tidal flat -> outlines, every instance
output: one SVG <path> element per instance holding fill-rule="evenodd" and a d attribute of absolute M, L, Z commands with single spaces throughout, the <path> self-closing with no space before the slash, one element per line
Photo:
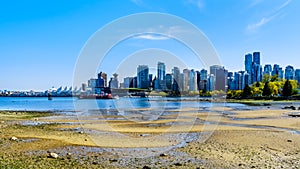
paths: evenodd
<path fill-rule="evenodd" d="M 240 109 L 232 107 L 188 108 L 169 110 L 153 118 L 146 118 L 149 114 L 138 115 L 140 109 L 132 110 L 127 114 L 123 114 L 102 112 L 101 115 L 94 113 L 88 116 L 80 116 L 76 112 L 67 114 L 52 112 L 20 111 L 0 111 L 0 168 L 279 168 L 300 168 L 300 117 L 290 116 L 290 114 L 297 114 L 299 110 L 284 109 L 285 103 L 266 106 L 250 106 Z"/>

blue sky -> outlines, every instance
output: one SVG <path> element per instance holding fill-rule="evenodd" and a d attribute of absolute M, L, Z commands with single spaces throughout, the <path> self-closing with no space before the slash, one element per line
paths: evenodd
<path fill-rule="evenodd" d="M 271 64 L 278 63 L 283 67 L 290 64 L 296 68 L 300 68 L 299 56 L 300 50 L 300 24 L 299 20 L 300 12 L 300 1 L 296 0 L 219 0 L 131 0 L 126 1 L 112 0 L 90 0 L 86 1 L 82 0 L 51 0 L 40 1 L 36 0 L 16 1 L 0 1 L 0 56 L 1 60 L 0 73 L 1 78 L 0 85 L 0 91 L 5 89 L 12 90 L 45 90 L 53 86 L 72 86 L 73 73 L 77 58 L 86 41 L 99 29 L 114 20 L 127 15 L 144 12 L 161 12 L 178 16 L 190 22 L 199 28 L 208 38 L 214 46 L 224 66 L 231 71 L 244 70 L 244 55 L 249 52 L 260 51 L 263 64 Z M 150 39 L 145 36 L 145 44 L 150 44 L 150 48 L 154 42 L 159 46 L 167 42 L 158 41 L 146 42 Z M 201 69 L 202 65 L 188 63 L 192 68 Z M 177 47 L 171 48 L 174 44 L 167 46 L 163 49 L 169 49 L 176 53 Z M 118 58 L 112 60 L 118 63 Z M 109 75 L 114 72 L 110 69 Z M 168 72 L 172 67 L 167 67 Z M 127 43 L 133 43 L 132 39 Z"/>

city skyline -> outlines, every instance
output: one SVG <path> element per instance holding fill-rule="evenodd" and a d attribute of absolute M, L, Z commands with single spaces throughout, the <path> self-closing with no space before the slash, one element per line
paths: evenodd
<path fill-rule="evenodd" d="M 193 24 L 204 33 L 214 46 L 220 58 L 222 64 L 229 70 L 235 72 L 243 69 L 244 54 L 248 52 L 261 51 L 261 64 L 278 64 L 283 68 L 289 65 L 299 68 L 300 64 L 298 60 L 300 51 L 297 45 L 300 43 L 299 33 L 300 25 L 298 21 L 300 2 L 293 0 L 268 1 L 264 0 L 229 1 L 199 0 L 159 1 L 140 0 L 116 1 L 98 1 L 94 0 L 86 2 L 55 1 L 40 1 L 31 0 L 27 1 L 1 2 L 0 11 L 0 56 L 2 64 L 0 70 L 1 81 L 0 90 L 46 90 L 54 86 L 71 86 L 76 59 L 85 43 L 96 31 L 112 21 L 124 16 L 136 13 L 149 12 L 159 12 L 171 14 L 182 18 Z M 191 68 L 197 69 L 203 66 L 191 59 L 192 55 L 181 44 L 165 38 L 151 35 L 143 35 L 121 43 L 118 51 L 114 51 L 108 56 L 107 61 L 113 60 L 117 62 L 98 68 L 106 71 L 110 78 L 123 58 L 135 52 L 139 45 L 155 48 L 159 47 L 171 52 L 186 62 L 180 69 Z M 166 71 L 171 71 L 172 68 L 166 66 Z M 183 31 L 179 29 L 175 31 Z"/>

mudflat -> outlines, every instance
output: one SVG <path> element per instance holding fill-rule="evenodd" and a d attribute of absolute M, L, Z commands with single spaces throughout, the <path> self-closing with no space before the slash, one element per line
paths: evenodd
<path fill-rule="evenodd" d="M 0 111 L 0 168 L 112 168 L 160 168 L 164 167 L 169 168 L 300 168 L 300 117 L 290 116 L 290 114 L 297 114 L 299 110 L 285 109 L 280 106 L 270 106 L 258 106 L 253 109 L 237 109 L 226 107 L 220 107 L 203 110 L 195 108 L 173 110 L 162 118 L 146 121 L 137 121 L 128 116 L 122 117 L 117 115 L 101 116 L 96 116 L 85 118 L 76 116 L 76 112 L 72 117 L 57 113 L 49 112 Z M 191 134 L 192 139 L 180 139 L 173 137 L 179 134 Z M 171 134 L 172 137 L 163 137 Z M 127 156 L 132 153 L 136 156 Z"/>

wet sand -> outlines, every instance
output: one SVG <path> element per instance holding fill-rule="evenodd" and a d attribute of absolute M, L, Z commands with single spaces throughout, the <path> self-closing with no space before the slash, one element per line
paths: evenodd
<path fill-rule="evenodd" d="M 194 108 L 171 110 L 155 119 L 140 120 L 143 116 L 136 119 L 132 116 L 124 116 L 116 114 L 84 117 L 76 114 L 65 116 L 61 114 L 30 112 L 0 112 L 0 166 L 20 168 L 26 168 L 33 166 L 40 168 L 50 167 L 59 168 L 77 167 L 84 168 L 142 168 L 146 166 L 153 168 L 169 167 L 174 168 L 281 168 L 300 168 L 300 117 L 290 117 L 289 114 L 298 112 L 298 110 L 282 109 L 281 105 L 274 106 L 262 106 L 246 109 L 238 109 L 226 107 L 216 107 L 209 109 L 202 109 Z M 49 152 L 55 152 L 60 156 L 56 159 L 49 158 Z M 13 137 L 18 137 L 17 141 L 9 140 Z M 185 137 L 185 133 L 189 133 L 191 136 Z M 145 155 L 145 158 L 137 158 Z"/>

